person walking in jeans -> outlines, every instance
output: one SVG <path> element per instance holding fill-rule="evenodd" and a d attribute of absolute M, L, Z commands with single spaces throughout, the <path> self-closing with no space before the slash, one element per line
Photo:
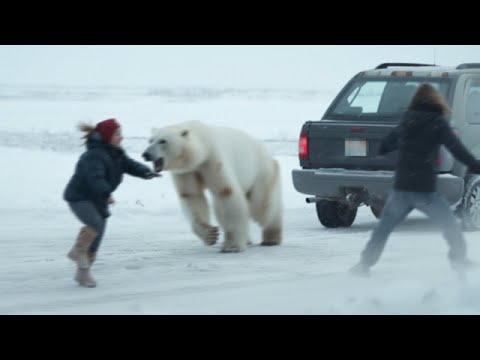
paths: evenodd
<path fill-rule="evenodd" d="M 431 84 L 425 83 L 418 87 L 399 125 L 383 140 L 378 153 L 382 155 L 398 149 L 398 157 L 394 180 L 394 185 L 388 197 L 379 221 L 375 227 L 368 242 L 361 254 L 360 262 L 349 270 L 352 274 L 367 276 L 371 267 L 378 262 L 390 234 L 399 223 L 403 221 L 412 210 L 417 209 L 429 216 L 441 229 L 449 247 L 448 258 L 453 268 L 460 271 L 471 267 L 475 264 L 467 258 L 467 249 L 464 237 L 454 214 L 445 198 L 436 191 L 437 174 L 435 161 L 441 145 L 445 145 L 455 157 L 469 167 L 470 173 L 480 173 L 480 162 L 467 150 L 454 133 L 444 117 L 450 113 L 450 109 L 442 95 Z"/>
<path fill-rule="evenodd" d="M 89 270 L 94 261 L 105 231 L 107 219 L 110 215 L 108 206 L 114 202 L 112 194 L 122 181 L 124 173 L 144 179 L 150 179 L 159 176 L 144 165 L 128 157 L 120 145 L 123 138 L 120 125 L 115 119 L 107 119 L 94 125 L 82 124 L 78 128 L 85 133 L 86 145 L 87 149 L 80 157 L 76 165 L 74 173 L 65 189 L 63 197 L 68 203 L 69 207 L 74 214 L 84 225 L 81 229 L 72 248 L 67 256 L 78 265 L 75 279 L 82 287 L 95 287 L 96 283 Z"/>

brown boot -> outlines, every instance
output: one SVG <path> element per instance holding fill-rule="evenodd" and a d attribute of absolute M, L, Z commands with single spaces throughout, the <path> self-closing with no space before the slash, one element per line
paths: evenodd
<path fill-rule="evenodd" d="M 96 282 L 92 276 L 91 277 L 90 268 L 92 264 L 93 264 L 96 259 L 96 252 L 92 252 L 88 251 L 87 256 L 89 262 L 89 266 L 87 269 L 83 269 L 79 267 L 77 267 L 77 271 L 74 279 L 78 282 L 80 286 L 89 287 L 94 287 L 96 286 Z"/>
<path fill-rule="evenodd" d="M 95 230 L 87 226 L 81 227 L 81 229 L 76 241 L 74 245 L 70 251 L 67 255 L 70 259 L 76 262 L 80 268 L 84 269 L 88 269 L 90 265 L 87 252 L 89 247 L 96 237 L 97 233 Z"/>
<path fill-rule="evenodd" d="M 92 252 L 88 251 L 87 256 L 88 259 L 90 263 L 90 267 L 93 264 L 96 259 L 96 252 Z"/>
<path fill-rule="evenodd" d="M 85 269 L 78 267 L 77 270 L 75 277 L 75 281 L 77 281 L 78 282 L 80 286 L 88 287 L 93 288 L 91 287 L 96 287 L 96 282 L 90 273 L 90 269 L 89 268 Z"/>

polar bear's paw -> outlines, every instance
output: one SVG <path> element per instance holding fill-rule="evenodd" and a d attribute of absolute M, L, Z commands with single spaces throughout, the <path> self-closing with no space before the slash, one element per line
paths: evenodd
<path fill-rule="evenodd" d="M 261 246 L 271 246 L 278 245 L 281 243 L 282 237 L 282 232 L 280 228 L 277 228 L 273 229 L 265 229 L 263 230 Z"/>
<path fill-rule="evenodd" d="M 242 240 L 234 237 L 232 232 L 226 232 L 225 236 L 225 240 L 222 247 L 221 252 L 224 253 L 241 252 L 246 250 L 248 242 L 248 239 Z"/>
<path fill-rule="evenodd" d="M 202 239 L 206 245 L 212 245 L 216 244 L 217 241 L 219 236 L 219 228 L 210 225 L 205 223 L 195 223 L 193 229 L 196 235 Z"/>

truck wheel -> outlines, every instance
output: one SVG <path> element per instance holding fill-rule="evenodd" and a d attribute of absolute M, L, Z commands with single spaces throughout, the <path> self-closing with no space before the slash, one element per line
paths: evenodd
<path fill-rule="evenodd" d="M 464 195 L 461 206 L 461 214 L 463 226 L 465 230 L 471 231 L 475 231 L 480 230 L 480 175 L 472 175 L 467 178 Z"/>
<path fill-rule="evenodd" d="M 357 208 L 351 208 L 346 204 L 336 201 L 319 200 L 321 201 L 316 202 L 316 209 L 318 218 L 321 224 L 327 228 L 348 227 L 352 225 L 355 219 L 357 212 Z"/>

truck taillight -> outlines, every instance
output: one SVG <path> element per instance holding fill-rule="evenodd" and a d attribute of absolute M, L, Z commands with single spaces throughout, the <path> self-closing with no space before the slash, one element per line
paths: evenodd
<path fill-rule="evenodd" d="M 299 142 L 299 147 L 298 152 L 300 160 L 301 159 L 307 159 L 308 157 L 308 140 L 307 133 L 302 132 L 300 135 Z"/>

